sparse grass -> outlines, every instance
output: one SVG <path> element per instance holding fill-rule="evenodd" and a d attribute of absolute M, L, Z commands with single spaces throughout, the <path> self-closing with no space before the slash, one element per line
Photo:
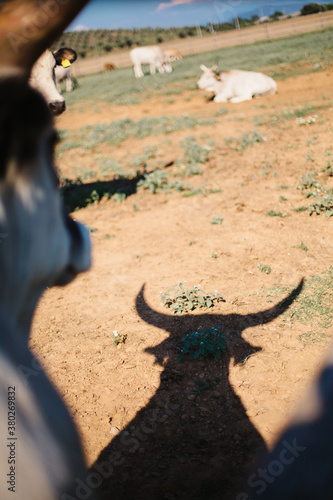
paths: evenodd
<path fill-rule="evenodd" d="M 306 156 L 306 161 L 309 162 L 315 162 L 315 160 L 312 154 L 313 153 L 308 152 Z"/>
<path fill-rule="evenodd" d="M 326 336 L 322 333 L 321 333 L 314 331 L 310 331 L 299 335 L 299 341 L 303 343 L 304 344 L 313 344 L 320 343 L 326 340 Z"/>
<path fill-rule="evenodd" d="M 83 127 L 74 131 L 62 130 L 60 135 L 61 141 L 56 151 L 59 153 L 76 148 L 80 148 L 84 150 L 91 150 L 102 144 L 114 146 L 132 137 L 140 139 L 153 135 L 162 135 L 181 130 L 194 128 L 205 125 L 213 125 L 216 120 L 208 118 L 203 119 L 184 114 L 183 115 L 170 117 L 163 116 L 159 117 L 146 117 L 136 121 L 127 118 L 104 124 Z"/>
<path fill-rule="evenodd" d="M 222 190 L 217 188 L 213 189 L 209 188 L 205 185 L 203 186 L 201 186 L 194 188 L 187 192 L 182 194 L 183 197 L 190 197 L 198 195 L 206 196 L 210 194 L 220 193 L 223 191 Z"/>
<path fill-rule="evenodd" d="M 329 149 L 326 149 L 325 154 L 325 155 L 328 159 L 326 163 L 325 167 L 322 168 L 322 171 L 332 178 L 333 174 L 333 156 Z"/>
<path fill-rule="evenodd" d="M 321 334 L 320 329 L 326 329 L 332 327 L 333 311 L 333 266 L 330 266 L 327 270 L 317 275 L 312 275 L 306 280 L 302 291 L 289 308 L 283 315 L 283 319 L 284 325 L 287 321 L 293 324 L 297 322 L 307 326 L 311 332 L 316 331 Z M 273 298 L 291 292 L 294 287 L 290 286 L 276 285 L 266 291 L 266 301 L 271 303 Z"/>
<path fill-rule="evenodd" d="M 316 145 L 318 141 L 318 136 L 312 136 L 314 137 L 305 140 L 308 147 L 309 146 Z"/>
<path fill-rule="evenodd" d="M 266 216 L 273 217 L 280 217 L 282 218 L 290 216 L 290 214 L 288 213 L 284 214 L 280 211 L 271 210 L 266 213 Z"/>
<path fill-rule="evenodd" d="M 303 212 L 308 210 L 308 207 L 303 205 L 304 206 L 301 206 L 291 209 L 295 212 Z"/>
<path fill-rule="evenodd" d="M 213 225 L 222 225 L 223 220 L 221 216 L 222 215 L 217 214 L 213 216 L 210 222 Z"/>
<path fill-rule="evenodd" d="M 214 112 L 214 116 L 223 116 L 227 114 L 228 114 L 228 108 L 227 108 L 223 106 L 218 109 L 218 110 Z"/>
<path fill-rule="evenodd" d="M 266 273 L 266 274 L 270 274 L 271 272 L 271 267 L 267 265 L 262 265 L 259 263 L 258 262 L 257 266 L 260 271 Z"/>
<path fill-rule="evenodd" d="M 237 151 L 243 152 L 243 151 L 257 143 L 260 143 L 266 141 L 266 138 L 261 135 L 261 134 L 254 130 L 250 132 L 244 133 L 238 138 L 234 138 L 228 137 L 224 139 L 226 144 L 229 145 L 234 145 L 234 149 Z"/>
<path fill-rule="evenodd" d="M 295 248 L 300 249 L 306 252 L 308 251 L 308 247 L 305 245 L 303 241 L 300 241 L 302 242 L 298 245 L 293 245 L 292 248 Z"/>
<path fill-rule="evenodd" d="M 169 192 L 173 191 L 180 192 L 191 189 L 191 185 L 183 185 L 179 180 L 169 181 L 168 173 L 162 170 L 156 170 L 148 174 L 144 174 L 144 178 L 138 182 L 137 187 L 145 190 L 149 190 L 153 194 L 163 191 L 164 192 Z"/>
<path fill-rule="evenodd" d="M 301 190 L 304 197 L 314 199 L 316 200 L 307 205 L 309 215 L 315 214 L 319 215 L 322 214 L 326 217 L 330 217 L 333 216 L 333 190 L 326 187 L 316 180 L 317 173 L 309 173 L 302 176 L 298 185 L 297 188 Z"/>
<path fill-rule="evenodd" d="M 278 125 L 282 122 L 294 119 L 302 119 L 317 108 L 313 105 L 305 105 L 294 109 L 289 109 L 287 108 L 281 111 L 275 111 L 272 113 L 268 113 L 257 115 L 253 118 L 253 122 L 255 126 Z M 302 124 L 302 122 L 299 123 Z"/>
<path fill-rule="evenodd" d="M 176 163 L 176 167 L 178 167 L 180 174 L 186 177 L 197 175 L 201 175 L 202 171 L 201 165 L 209 161 L 211 157 L 214 150 L 214 146 L 207 146 L 209 145 L 202 146 L 197 142 L 195 137 L 191 135 L 186 138 L 179 143 L 184 152 L 184 159 L 178 159 Z"/>
<path fill-rule="evenodd" d="M 278 155 L 273 153 L 266 153 L 264 159 L 261 163 L 262 171 L 262 176 L 266 176 L 270 174 L 274 176 L 276 175 L 276 169 L 273 169 L 274 165 L 276 167 L 279 163 L 278 159 Z"/>

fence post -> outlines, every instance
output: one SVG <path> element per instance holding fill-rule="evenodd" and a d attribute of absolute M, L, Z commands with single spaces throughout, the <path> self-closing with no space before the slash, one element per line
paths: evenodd
<path fill-rule="evenodd" d="M 324 24 L 323 20 L 322 13 L 323 12 L 319 11 L 320 25 L 322 30 L 324 30 Z"/>
<path fill-rule="evenodd" d="M 266 41 L 270 41 L 270 38 L 269 34 L 268 25 L 265 21 L 263 24 L 264 24 L 264 29 L 265 33 Z"/>
<path fill-rule="evenodd" d="M 243 41 L 242 37 L 241 30 L 238 17 L 237 14 L 236 14 L 234 18 L 237 32 L 238 32 L 240 44 L 243 45 Z"/>
<path fill-rule="evenodd" d="M 293 17 L 291 18 L 293 30 L 294 35 L 296 36 L 297 34 L 296 26 L 294 18 Z"/>

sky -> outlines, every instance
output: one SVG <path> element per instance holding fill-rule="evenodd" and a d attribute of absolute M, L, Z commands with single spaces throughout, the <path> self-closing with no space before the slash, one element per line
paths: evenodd
<path fill-rule="evenodd" d="M 230 22 L 236 15 L 240 17 L 250 17 L 254 14 L 260 15 L 269 15 L 278 10 L 287 14 L 299 11 L 304 4 L 308 3 L 312 0 L 259 0 L 255 1 L 250 0 L 136 0 L 92 0 L 73 22 L 69 29 L 109 29 L 143 27 L 159 27 L 205 25 L 209 23 Z M 317 3 L 325 3 L 325 1 L 317 0 Z"/>

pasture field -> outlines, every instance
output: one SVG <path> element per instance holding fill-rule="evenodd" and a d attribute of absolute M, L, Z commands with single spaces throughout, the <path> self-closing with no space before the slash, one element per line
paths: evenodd
<path fill-rule="evenodd" d="M 320 364 L 329 340 L 332 320 L 333 126 L 332 52 L 333 30 L 325 32 L 186 58 L 174 64 L 174 73 L 135 80 L 130 69 L 81 78 L 77 90 L 66 95 L 68 110 L 56 120 L 60 135 L 57 160 L 65 203 L 91 230 L 94 263 L 91 271 L 66 288 L 48 289 L 37 309 L 31 345 L 70 408 L 83 439 L 87 460 L 93 471 L 83 480 L 87 491 L 98 488 L 102 499 L 236 499 L 234 490 L 245 477 L 258 451 L 273 443 Z M 237 104 L 214 104 L 209 94 L 195 88 L 201 72 L 198 64 L 212 65 L 218 59 L 221 67 L 260 70 L 278 79 L 278 94 Z M 192 359 L 186 354 L 179 360 L 184 337 L 204 329 L 221 334 L 227 345 L 220 358 Z M 217 290 L 224 300 L 204 299 L 209 308 L 184 309 L 196 305 L 194 294 L 180 303 L 178 316 L 160 300 L 178 282 L 195 293 L 194 285 L 215 296 Z"/>

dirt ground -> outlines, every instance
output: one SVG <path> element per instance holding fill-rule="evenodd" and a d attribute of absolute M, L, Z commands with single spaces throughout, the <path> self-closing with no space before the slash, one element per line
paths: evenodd
<path fill-rule="evenodd" d="M 180 140 L 193 134 L 201 144 L 213 137 L 216 145 L 211 160 L 203 166 L 203 175 L 188 179 L 194 185 L 221 189 L 218 193 L 185 197 L 180 193 L 152 193 L 141 190 L 120 203 L 105 199 L 75 213 L 74 217 L 92 227 L 93 263 L 91 271 L 79 277 L 69 287 L 48 289 L 36 311 L 31 346 L 68 405 L 82 437 L 90 473 L 83 481 L 87 492 L 97 489 L 103 499 L 236 499 L 235 489 L 247 479 L 247 471 L 259 450 L 272 445 L 310 380 L 318 369 L 327 346 L 329 335 L 321 342 L 300 342 L 299 336 L 309 331 L 308 325 L 281 319 L 287 294 L 277 295 L 268 302 L 266 291 L 278 284 L 297 286 L 302 279 L 327 270 L 332 261 L 332 219 L 292 210 L 307 203 L 297 186 L 301 175 L 315 171 L 326 186 L 332 187 L 332 178 L 320 171 L 326 163 L 325 151 L 332 146 L 333 67 L 322 72 L 304 75 L 279 82 L 277 95 L 237 104 L 224 104 L 229 113 L 216 117 L 216 125 L 141 139 L 132 138 L 116 147 L 101 146 L 96 153 L 118 159 L 130 158 L 148 145 L 156 145 L 164 164 L 181 157 Z M 107 123 L 118 118 L 187 114 L 202 117 L 214 116 L 221 105 L 206 101 L 205 92 L 197 90 L 173 96 L 155 98 L 135 106 L 100 106 L 100 111 L 94 111 L 94 106 L 69 108 L 57 121 L 57 127 L 73 130 L 87 124 Z M 219 290 L 225 300 L 206 310 L 201 309 L 178 317 L 162 306 L 160 293 L 185 280 L 189 287 L 200 284 L 205 291 Z M 221 360 L 177 360 L 181 338 L 199 327 L 221 326 L 229 343 Z M 254 125 L 255 116 L 315 105 L 316 122 L 301 127 L 294 119 L 279 119 L 262 126 Z M 76 167 L 94 168 L 95 155 L 77 149 L 63 153 L 58 163 L 61 174 L 73 178 Z M 242 151 L 237 151 L 223 140 L 255 129 L 267 139 Z M 112 341 L 114 329 L 127 335 L 126 343 L 115 346 Z M 281 211 L 286 217 L 267 217 L 268 210 Z M 223 224 L 211 225 L 212 216 L 219 214 Z M 271 266 L 270 275 L 260 271 L 258 264 Z M 307 252 L 298 247 L 302 241 L 308 248 Z"/>

